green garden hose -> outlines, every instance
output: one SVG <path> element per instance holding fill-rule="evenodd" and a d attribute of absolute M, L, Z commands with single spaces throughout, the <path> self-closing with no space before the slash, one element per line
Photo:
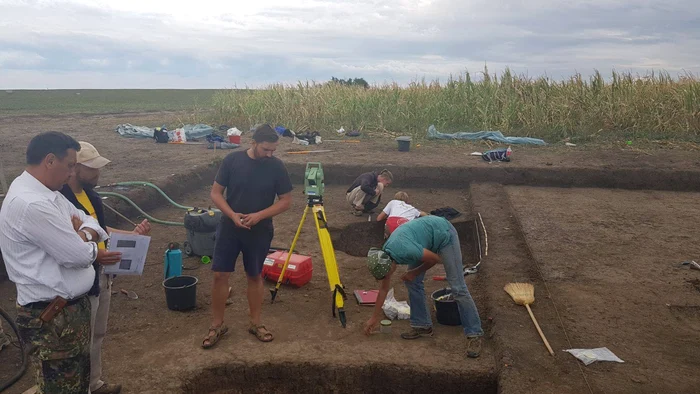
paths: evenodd
<path fill-rule="evenodd" d="M 172 226 L 184 226 L 184 222 L 178 222 L 166 221 L 154 218 L 145 212 L 129 198 L 121 194 L 113 192 L 98 192 L 99 195 L 103 196 L 112 197 L 116 197 L 121 199 L 125 201 L 133 207 L 140 213 L 150 221 L 155 223 Z M 172 200 L 170 200 L 173 204 Z"/>
<path fill-rule="evenodd" d="M 152 188 L 165 198 L 169 203 L 178 208 L 186 210 L 191 210 L 195 207 L 185 206 L 177 203 L 168 196 L 164 191 L 154 184 L 149 182 L 141 181 L 126 181 L 124 182 L 120 182 L 114 183 L 107 185 L 108 187 L 117 186 L 144 186 Z M 218 209 L 211 209 L 214 211 L 218 211 Z"/>

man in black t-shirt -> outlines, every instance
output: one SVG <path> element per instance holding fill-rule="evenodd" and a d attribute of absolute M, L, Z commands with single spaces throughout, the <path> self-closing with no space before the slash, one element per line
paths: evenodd
<path fill-rule="evenodd" d="M 228 329 L 223 322 L 226 303 L 228 296 L 228 282 L 230 275 L 234 270 L 237 257 L 242 252 L 244 268 L 247 276 L 247 295 L 250 311 L 250 326 L 248 331 L 261 341 L 268 342 L 274 338 L 261 322 L 261 310 L 264 293 L 264 286 L 261 273 L 273 236 L 273 228 L 272 217 L 282 213 L 290 208 L 292 185 L 287 171 L 282 161 L 272 156 L 277 147 L 279 136 L 268 124 L 257 128 L 254 133 L 252 147 L 245 151 L 234 152 L 225 157 L 220 167 L 211 191 L 211 198 L 214 203 L 223 213 L 222 219 L 217 229 L 212 269 L 214 273 L 212 293 L 212 308 L 213 318 L 209 331 L 202 344 L 204 348 L 211 348 Z"/>
<path fill-rule="evenodd" d="M 390 185 L 393 180 L 393 176 L 390 171 L 385 169 L 379 172 L 370 172 L 362 174 L 355 180 L 346 193 L 346 198 L 348 202 L 353 208 L 353 215 L 360 216 L 364 213 L 368 213 L 378 206 L 384 188 Z"/>

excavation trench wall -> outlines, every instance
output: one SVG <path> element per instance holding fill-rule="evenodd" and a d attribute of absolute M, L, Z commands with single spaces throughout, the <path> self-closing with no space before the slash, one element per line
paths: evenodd
<path fill-rule="evenodd" d="M 490 374 L 433 370 L 408 368 L 399 366 L 370 364 L 359 366 L 347 366 L 305 363 L 263 363 L 258 365 L 230 364 L 220 365 L 196 372 L 184 380 L 182 387 L 184 393 L 198 394 L 271 393 L 399 393 L 497 393 L 496 375 Z"/>
<path fill-rule="evenodd" d="M 366 172 L 386 168 L 393 172 L 395 180 L 391 187 L 462 189 L 473 183 L 496 183 L 504 185 L 519 185 L 553 187 L 592 187 L 643 190 L 700 191 L 700 171 L 674 171 L 650 169 L 618 169 L 580 168 L 536 168 L 519 167 L 513 163 L 498 163 L 487 167 L 420 167 L 369 165 L 345 165 L 337 164 L 323 165 L 325 183 L 331 185 L 350 185 L 359 174 Z M 218 168 L 218 163 L 206 166 L 196 167 L 188 173 L 172 175 L 159 185 L 169 196 L 175 200 L 192 191 L 212 184 Z M 167 203 L 154 191 L 147 188 L 133 188 L 123 192 L 146 212 Z M 298 163 L 286 163 L 292 182 L 298 185 L 295 191 L 301 193 L 306 164 Z M 122 202 L 114 202 L 122 213 L 135 216 L 136 210 Z M 116 215 L 108 211 L 107 216 L 111 222 L 117 220 Z M 140 179 L 130 179 L 124 181 L 137 181 Z"/>

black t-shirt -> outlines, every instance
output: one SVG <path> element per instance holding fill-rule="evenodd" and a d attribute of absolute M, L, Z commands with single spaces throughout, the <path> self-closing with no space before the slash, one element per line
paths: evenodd
<path fill-rule="evenodd" d="M 286 168 L 282 161 L 275 157 L 258 159 L 251 159 L 246 151 L 239 151 L 228 154 L 224 159 L 215 179 L 218 184 L 226 187 L 226 198 L 227 202 L 234 212 L 245 214 L 259 212 L 273 205 L 277 196 L 291 192 L 293 188 Z M 261 221 L 250 229 L 255 232 L 272 229 L 272 218 Z M 232 221 L 225 216 L 225 221 L 232 225 Z"/>

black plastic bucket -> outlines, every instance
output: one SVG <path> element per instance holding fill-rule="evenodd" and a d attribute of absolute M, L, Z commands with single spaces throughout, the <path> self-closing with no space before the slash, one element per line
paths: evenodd
<path fill-rule="evenodd" d="M 176 276 L 164 280 L 163 285 L 165 291 L 167 306 L 170 310 L 179 311 L 183 311 L 193 309 L 196 305 L 196 286 L 198 282 L 198 278 L 191 276 Z"/>
<path fill-rule="evenodd" d="M 432 293 L 431 297 L 435 305 L 437 323 L 444 325 L 454 326 L 461 325 L 461 321 L 458 308 L 456 301 L 452 299 L 448 300 L 437 300 L 442 296 L 452 293 L 450 288 L 443 288 Z"/>
<path fill-rule="evenodd" d="M 396 138 L 396 141 L 398 141 L 398 150 L 402 152 L 408 152 L 410 149 L 410 147 L 412 139 L 410 136 L 401 136 Z"/>

